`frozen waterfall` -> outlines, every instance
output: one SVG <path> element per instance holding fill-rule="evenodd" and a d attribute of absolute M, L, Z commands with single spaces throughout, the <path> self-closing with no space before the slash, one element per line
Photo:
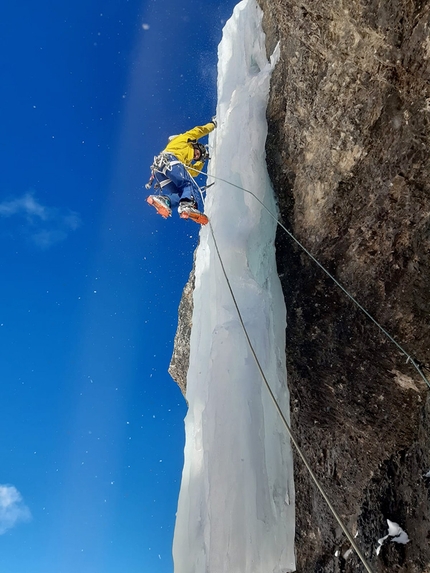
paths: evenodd
<path fill-rule="evenodd" d="M 209 226 L 202 228 L 196 259 L 196 279 L 190 361 L 187 383 L 188 411 L 185 422 L 186 434 L 185 457 L 173 545 L 175 573 L 284 573 L 295 570 L 294 545 L 294 490 L 291 447 L 288 436 L 264 385 L 245 337 L 217 255 Z M 209 141 L 212 158 L 209 173 L 251 191 L 275 214 L 276 206 L 265 163 L 266 113 L 270 76 L 277 59 L 277 51 L 267 62 L 261 10 L 255 0 L 243 0 L 236 7 L 224 30 L 218 53 L 218 128 L 212 133 Z M 289 397 L 286 385 L 285 350 L 286 310 L 276 270 L 274 240 L 276 223 L 253 196 L 216 179 L 215 185 L 208 190 L 206 206 L 225 267 L 250 337 L 267 378 L 288 420 Z"/>

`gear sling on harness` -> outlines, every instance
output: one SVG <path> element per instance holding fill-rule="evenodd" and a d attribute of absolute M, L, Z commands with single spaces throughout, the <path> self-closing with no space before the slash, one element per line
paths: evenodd
<path fill-rule="evenodd" d="M 162 152 L 157 156 L 154 157 L 153 163 L 150 168 L 152 173 L 148 182 L 145 186 L 146 189 L 151 189 L 154 179 L 156 179 L 156 173 L 161 173 L 166 175 L 166 171 L 171 170 L 172 165 L 180 163 L 180 161 L 171 161 L 166 153 Z M 162 188 L 170 182 L 170 179 L 166 179 L 160 182 L 157 180 L 155 187 L 157 189 Z"/>

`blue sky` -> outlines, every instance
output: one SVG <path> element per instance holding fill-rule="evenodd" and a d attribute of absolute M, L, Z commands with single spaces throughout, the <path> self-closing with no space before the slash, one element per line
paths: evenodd
<path fill-rule="evenodd" d="M 224 22 L 231 14 L 236 1 L 151 1 L 119 0 L 59 2 L 3 3 L 0 12 L 2 141 L 0 200 L 1 295 L 0 318 L 0 485 L 8 487 L 0 491 L 0 572 L 8 573 L 172 572 L 171 545 L 182 463 L 185 402 L 167 372 L 177 321 L 177 306 L 191 267 L 198 229 L 194 223 L 173 218 L 165 222 L 144 202 L 152 157 L 165 146 L 167 136 L 209 121 L 216 108 L 216 52 Z"/>

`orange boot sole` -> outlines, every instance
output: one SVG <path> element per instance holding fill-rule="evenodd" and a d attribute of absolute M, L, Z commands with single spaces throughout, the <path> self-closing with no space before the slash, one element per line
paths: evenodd
<path fill-rule="evenodd" d="M 209 221 L 208 217 L 202 213 L 192 213 L 194 212 L 189 213 L 185 211 L 179 214 L 180 218 L 185 219 L 190 219 L 197 223 L 202 225 L 206 225 Z"/>
<path fill-rule="evenodd" d="M 162 201 L 157 201 L 157 196 L 149 195 L 146 200 L 148 204 L 154 207 L 159 215 L 160 215 L 164 218 L 168 218 L 171 214 L 171 209 L 165 205 Z"/>

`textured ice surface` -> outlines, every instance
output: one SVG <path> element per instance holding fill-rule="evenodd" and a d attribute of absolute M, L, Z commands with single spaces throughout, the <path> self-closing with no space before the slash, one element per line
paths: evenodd
<path fill-rule="evenodd" d="M 186 434 L 185 458 L 173 546 L 175 573 L 283 573 L 295 570 L 294 547 L 294 490 L 290 441 L 262 380 L 242 329 L 215 250 L 209 226 L 202 228 L 196 260 L 196 278 L 190 362 L 187 384 L 188 411 L 185 422 Z M 218 180 L 209 190 L 206 206 L 225 267 L 250 337 L 262 366 L 285 414 L 289 420 L 289 397 L 286 385 L 285 354 L 286 315 L 283 296 L 276 270 L 274 243 L 275 222 L 253 196 Z M 261 23 L 262 13 L 255 0 L 244 0 L 238 4 L 224 29 L 222 42 L 219 46 L 217 128 L 210 136 L 211 158 L 210 173 L 252 191 L 275 214 L 276 207 L 265 164 L 266 110 L 270 78 L 277 54 L 267 61 Z"/>

